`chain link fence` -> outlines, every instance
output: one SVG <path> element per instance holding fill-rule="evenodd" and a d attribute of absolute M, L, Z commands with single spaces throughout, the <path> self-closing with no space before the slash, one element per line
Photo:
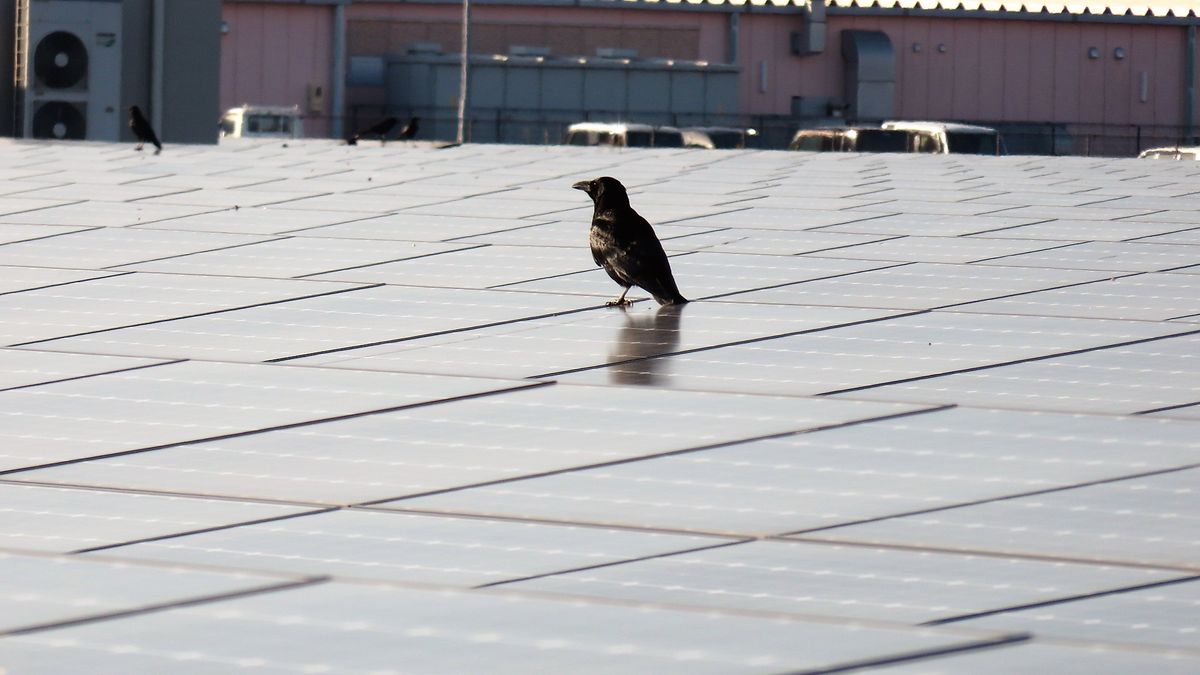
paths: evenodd
<path fill-rule="evenodd" d="M 755 129 L 757 133 L 747 139 L 747 146 L 764 149 L 786 149 L 797 129 L 841 124 L 837 119 L 817 119 L 786 116 L 710 115 L 680 115 L 649 113 L 635 116 L 603 111 L 592 112 L 583 119 L 566 119 L 552 110 L 471 109 L 465 136 L 469 142 L 551 145 L 562 143 L 570 123 L 586 121 L 620 121 L 681 127 L 694 126 L 723 126 Z M 988 122 L 972 121 L 966 123 L 994 127 L 1002 133 L 1006 154 L 1095 156 L 1102 157 L 1132 157 L 1149 148 L 1200 145 L 1199 130 L 1182 126 Z M 421 118 L 420 140 L 453 141 L 457 119 L 446 110 L 387 110 L 377 105 L 352 106 L 344 122 L 347 135 L 370 125 L 387 115 L 394 115 L 404 120 L 415 115 Z"/>

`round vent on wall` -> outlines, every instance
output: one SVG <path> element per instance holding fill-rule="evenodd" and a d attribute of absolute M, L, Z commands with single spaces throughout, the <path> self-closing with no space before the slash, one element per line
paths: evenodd
<path fill-rule="evenodd" d="M 49 101 L 38 105 L 32 119 L 32 135 L 36 138 L 65 139 L 82 140 L 86 138 L 86 116 L 81 109 L 83 104 L 58 101 Z"/>
<path fill-rule="evenodd" d="M 88 54 L 85 44 L 74 34 L 64 31 L 56 31 L 46 35 L 38 42 L 34 55 L 34 75 L 36 80 L 49 88 L 65 88 L 77 85 L 87 75 L 88 61 Z"/>

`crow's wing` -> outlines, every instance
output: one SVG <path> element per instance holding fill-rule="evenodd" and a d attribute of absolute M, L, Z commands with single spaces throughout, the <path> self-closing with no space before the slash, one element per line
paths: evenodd
<path fill-rule="evenodd" d="M 651 293 L 658 299 L 672 300 L 680 296 L 678 289 L 672 275 L 668 258 L 651 225 L 631 208 L 616 214 L 613 251 L 607 256 L 607 262 L 619 276 Z"/>

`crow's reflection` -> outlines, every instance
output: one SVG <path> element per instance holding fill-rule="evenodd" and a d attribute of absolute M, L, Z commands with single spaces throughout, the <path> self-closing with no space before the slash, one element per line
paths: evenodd
<path fill-rule="evenodd" d="M 659 383 L 666 360 L 653 357 L 674 351 L 679 344 L 681 327 L 681 315 L 687 305 L 663 305 L 653 312 L 625 312 L 625 325 L 621 327 L 608 356 L 608 362 L 614 364 L 635 360 L 622 366 L 617 366 L 609 370 L 611 381 L 616 384 L 639 385 L 653 385 Z"/>

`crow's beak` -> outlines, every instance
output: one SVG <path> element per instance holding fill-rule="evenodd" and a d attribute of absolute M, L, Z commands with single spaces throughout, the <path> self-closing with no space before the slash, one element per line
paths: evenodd
<path fill-rule="evenodd" d="M 582 190 L 588 193 L 591 186 L 591 181 L 580 181 L 575 183 L 571 187 L 574 189 Z"/>

